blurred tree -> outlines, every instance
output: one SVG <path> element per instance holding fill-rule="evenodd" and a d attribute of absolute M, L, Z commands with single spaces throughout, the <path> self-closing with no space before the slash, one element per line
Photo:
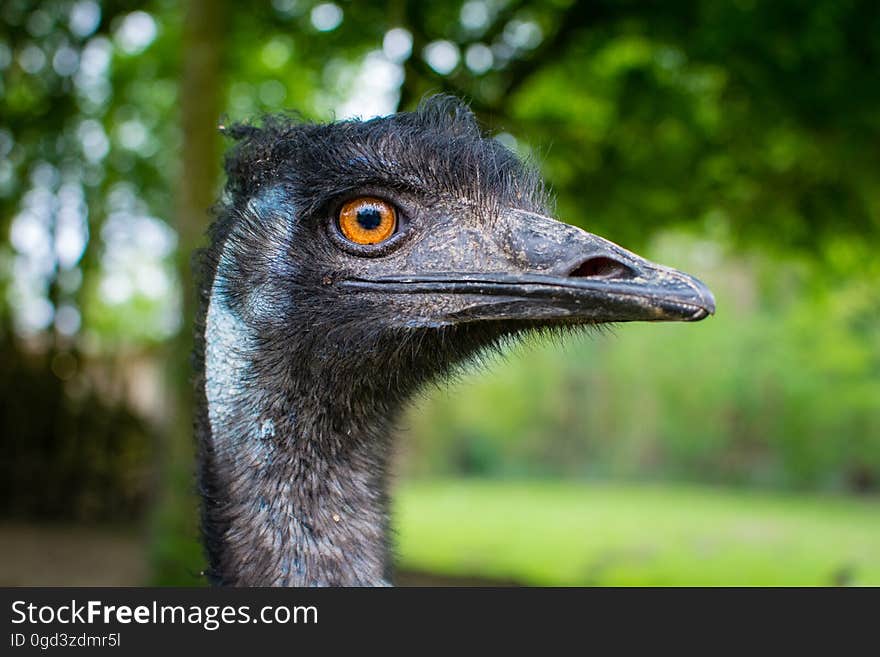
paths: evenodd
<path fill-rule="evenodd" d="M 542 149 L 539 157 L 560 196 L 560 206 L 572 221 L 590 224 L 627 241 L 639 240 L 646 228 L 693 222 L 719 236 L 785 248 L 800 248 L 821 254 L 844 235 L 860 240 L 876 237 L 880 224 L 875 178 L 880 162 L 877 150 L 864 148 L 865 139 L 875 139 L 880 128 L 880 87 L 870 83 L 880 59 L 880 7 L 871 2 L 753 2 L 719 3 L 695 0 L 655 3 L 609 0 L 597 2 L 522 2 L 408 3 L 407 26 L 412 32 L 414 52 L 430 55 L 431 44 L 446 39 L 456 64 L 448 70 L 428 56 L 408 58 L 401 104 L 411 106 L 424 93 L 436 88 L 467 97 L 488 123 L 512 131 Z"/>
<path fill-rule="evenodd" d="M 218 129 L 222 105 L 224 56 L 222 45 L 226 39 L 227 3 L 215 0 L 188 0 L 183 26 L 182 69 L 180 86 L 182 139 L 181 176 L 176 187 L 179 200 L 176 225 L 178 238 L 177 271 L 179 280 L 188 282 L 182 289 L 182 314 L 185 319 L 194 317 L 197 303 L 193 275 L 193 255 L 201 246 L 208 224 L 208 210 L 216 200 L 219 192 L 220 152 Z M 194 398 L 189 364 L 193 346 L 190 322 L 186 322 L 169 351 L 167 363 L 171 394 L 169 401 L 168 426 L 163 434 L 161 499 L 157 505 L 155 535 L 169 539 L 160 541 L 154 553 L 154 569 L 158 580 L 180 581 L 180 555 L 190 550 L 198 531 L 191 510 L 198 505 L 192 481 L 195 453 L 192 439 Z M 190 555 L 197 564 L 199 555 Z"/>
<path fill-rule="evenodd" d="M 103 371 L 132 368 L 133 354 L 168 360 L 153 350 L 173 338 L 173 386 L 156 394 L 132 385 L 120 401 L 150 421 L 133 447 L 155 433 L 177 437 L 162 450 L 168 463 L 184 461 L 190 399 L 185 380 L 193 288 L 187 263 L 208 221 L 207 209 L 219 188 L 218 113 L 235 122 L 293 107 L 307 118 L 377 114 L 414 106 L 425 93 L 444 91 L 464 96 L 499 139 L 536 160 L 557 192 L 562 217 L 635 246 L 663 230 L 682 227 L 699 232 L 720 245 L 757 246 L 779 258 L 803 257 L 818 290 L 798 313 L 831 312 L 846 337 L 875 354 L 876 320 L 849 291 L 850 305 L 828 307 L 826 281 L 843 281 L 870 303 L 876 296 L 880 263 L 871 251 L 880 231 L 880 150 L 868 147 L 880 137 L 880 86 L 874 84 L 880 52 L 880 6 L 867 0 L 763 3 L 699 0 L 641 3 L 628 0 L 464 0 L 460 2 L 279 0 L 251 5 L 190 0 L 186 13 L 172 0 L 5 0 L 0 12 L 0 228 L 10 239 L 0 245 L 0 330 L 6 363 L 30 353 L 51 382 L 55 403 L 28 396 L 21 404 L 37 413 L 65 409 L 77 418 L 106 412 L 84 400 L 101 398 Z M 861 393 L 852 393 L 852 405 L 838 411 L 873 437 Z M 491 442 L 464 448 L 462 460 L 486 470 Z M 872 384 L 880 368 L 870 356 L 853 378 Z M 23 439 L 18 444 L 42 450 L 55 443 Z M 10 391 L 16 387 L 15 369 L 0 373 Z M 758 430 L 746 420 L 735 420 L 751 436 Z M 768 304 L 785 297 L 768 286 Z M 130 436 L 111 423 L 107 435 Z M 52 363 L 75 363 L 74 369 L 45 367 Z"/>

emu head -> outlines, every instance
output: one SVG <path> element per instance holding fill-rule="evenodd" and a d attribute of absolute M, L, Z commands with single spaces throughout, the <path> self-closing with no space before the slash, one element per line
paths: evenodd
<path fill-rule="evenodd" d="M 215 269 L 224 271 L 214 282 L 254 339 L 251 356 L 289 388 L 293 384 L 325 405 L 330 415 L 335 405 L 369 415 L 369 409 L 394 407 L 416 386 L 482 350 L 528 330 L 627 321 L 700 320 L 715 311 L 710 291 L 692 276 L 648 261 L 604 239 L 549 217 L 548 199 L 538 175 L 497 141 L 482 136 L 472 114 L 454 99 L 433 98 L 415 111 L 367 121 L 307 124 L 280 118 L 267 118 L 261 127 L 237 126 L 228 131 L 239 140 L 227 160 L 228 188 L 215 229 Z"/>

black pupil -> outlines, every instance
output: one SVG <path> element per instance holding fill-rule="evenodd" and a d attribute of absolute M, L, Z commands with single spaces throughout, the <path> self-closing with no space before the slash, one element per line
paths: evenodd
<path fill-rule="evenodd" d="M 366 207 L 358 210 L 357 215 L 356 215 L 358 224 L 365 230 L 374 230 L 379 227 L 382 221 L 381 213 L 379 209 L 374 207 Z"/>

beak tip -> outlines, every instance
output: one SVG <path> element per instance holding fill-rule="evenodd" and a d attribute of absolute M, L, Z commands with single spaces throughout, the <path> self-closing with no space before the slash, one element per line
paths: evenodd
<path fill-rule="evenodd" d="M 716 308 L 716 304 L 714 296 L 709 288 L 703 283 L 697 279 L 693 279 L 697 289 L 699 300 L 699 307 L 690 318 L 691 321 L 698 321 L 715 314 Z"/>
<path fill-rule="evenodd" d="M 688 321 L 699 321 L 704 319 L 713 314 L 714 314 L 714 308 L 698 308 L 688 319 Z"/>

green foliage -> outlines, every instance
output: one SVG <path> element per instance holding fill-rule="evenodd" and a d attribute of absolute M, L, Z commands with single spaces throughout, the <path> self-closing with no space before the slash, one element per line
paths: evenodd
<path fill-rule="evenodd" d="M 423 92 L 433 85 L 472 97 L 475 106 L 492 125 L 509 130 L 538 150 L 567 219 L 637 244 L 648 229 L 687 223 L 739 242 L 823 254 L 828 240 L 847 235 L 858 240 L 876 234 L 880 224 L 876 178 L 880 156 L 863 141 L 880 130 L 880 91 L 870 82 L 880 54 L 880 11 L 874 2 L 823 2 L 726 3 L 682 0 L 677 2 L 503 3 L 490 16 L 537 25 L 543 37 L 538 44 L 498 55 L 505 63 L 481 75 L 437 75 L 427 70 L 411 85 Z M 493 21 L 475 33 L 462 34 L 454 20 L 445 22 L 444 36 L 462 44 L 498 43 Z M 441 17 L 448 9 L 432 4 L 424 13 Z"/>

